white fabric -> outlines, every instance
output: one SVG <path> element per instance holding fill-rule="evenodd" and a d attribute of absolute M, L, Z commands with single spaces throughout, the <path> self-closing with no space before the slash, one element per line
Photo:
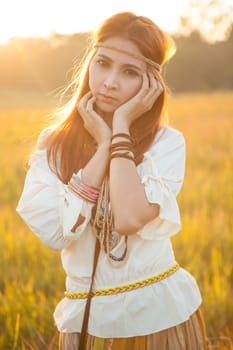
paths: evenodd
<path fill-rule="evenodd" d="M 143 162 L 136 168 L 145 188 L 145 192 L 149 202 L 160 204 L 160 214 L 135 234 L 128 237 L 128 256 L 123 264 L 110 264 L 104 253 L 100 253 L 94 285 L 94 289 L 102 289 L 135 282 L 160 273 L 172 265 L 175 260 L 170 237 L 179 231 L 181 227 L 179 209 L 177 204 L 176 197 L 182 185 L 185 166 L 185 144 L 183 136 L 180 132 L 170 127 L 164 127 L 157 133 L 155 141 L 150 150 L 145 153 Z M 30 162 L 30 168 L 27 175 L 23 192 L 17 208 L 18 212 L 37 236 L 48 246 L 54 249 L 62 249 L 62 263 L 67 275 L 66 289 L 71 292 L 88 290 L 92 268 L 95 239 L 90 224 L 91 206 L 75 196 L 69 190 L 54 174 L 49 168 L 45 150 L 37 150 L 32 156 Z M 116 295 L 96 297 L 92 299 L 89 322 L 89 334 L 101 337 L 125 337 L 149 334 L 174 326 L 187 320 L 190 316 L 199 306 L 201 302 L 201 297 L 197 284 L 191 275 L 181 268 L 171 276 L 161 281 L 140 289 Z M 63 298 L 56 308 L 54 316 L 59 331 L 70 332 L 80 332 L 85 304 L 85 300 Z M 81 212 L 85 219 L 74 233 L 70 232 Z M 122 249 L 123 239 L 114 249 L 115 254 Z"/>

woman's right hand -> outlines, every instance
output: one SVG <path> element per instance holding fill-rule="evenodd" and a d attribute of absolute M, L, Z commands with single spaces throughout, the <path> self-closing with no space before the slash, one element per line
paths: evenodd
<path fill-rule="evenodd" d="M 93 107 L 93 105 L 96 99 L 92 94 L 90 90 L 89 92 L 82 97 L 77 106 L 77 108 L 84 122 L 84 126 L 85 128 L 95 140 L 97 142 L 98 146 L 108 143 L 110 144 L 111 140 L 112 132 L 101 116 L 96 113 Z"/>

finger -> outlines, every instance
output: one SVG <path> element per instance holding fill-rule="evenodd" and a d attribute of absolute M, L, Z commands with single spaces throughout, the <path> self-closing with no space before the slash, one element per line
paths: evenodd
<path fill-rule="evenodd" d="M 88 100 L 86 105 L 86 109 L 88 112 L 92 112 L 93 110 L 93 105 L 96 100 L 96 98 L 94 95 L 92 98 Z"/>
<path fill-rule="evenodd" d="M 148 75 L 150 83 L 150 86 L 152 90 L 157 90 L 158 88 L 158 81 L 155 77 L 150 71 L 148 74 Z"/>
<path fill-rule="evenodd" d="M 162 85 L 158 80 L 157 82 L 158 87 L 157 89 L 159 96 L 163 91 L 164 89 Z"/>
<path fill-rule="evenodd" d="M 80 99 L 83 100 L 85 102 L 87 102 L 90 98 L 92 95 L 92 93 L 93 92 L 89 91 Z"/>
<path fill-rule="evenodd" d="M 147 90 L 149 89 L 149 83 L 150 85 L 148 73 L 146 72 L 144 72 L 142 76 L 143 79 L 142 84 L 142 89 Z"/>
<path fill-rule="evenodd" d="M 81 101 L 79 101 L 77 106 L 78 110 L 81 109 L 86 108 L 87 103 L 91 96 L 92 96 L 92 92 L 90 91 L 84 95 L 80 100 Z"/>
<path fill-rule="evenodd" d="M 148 73 L 148 75 L 150 82 L 150 89 L 149 89 L 147 94 L 144 97 L 144 102 L 149 108 L 150 109 L 161 94 L 163 90 L 163 88 L 160 82 L 156 79 L 152 73 Z"/>
<path fill-rule="evenodd" d="M 163 90 L 163 88 L 160 82 L 156 79 L 152 73 L 149 73 L 150 84 L 152 92 L 152 94 L 155 94 L 155 92 L 157 96 L 159 96 Z"/>

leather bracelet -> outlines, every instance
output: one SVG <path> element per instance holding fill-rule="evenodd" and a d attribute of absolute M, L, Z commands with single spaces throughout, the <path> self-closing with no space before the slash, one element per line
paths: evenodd
<path fill-rule="evenodd" d="M 111 152 L 119 148 L 120 147 L 125 147 L 129 150 L 133 150 L 133 146 L 132 143 L 127 141 L 128 142 L 118 142 L 111 144 L 110 148 Z"/>
<path fill-rule="evenodd" d="M 113 135 L 112 134 L 111 140 L 111 142 L 114 138 L 119 137 L 125 138 L 131 141 L 132 142 L 134 142 L 134 140 L 129 134 L 125 133 L 118 133 Z"/>
<path fill-rule="evenodd" d="M 111 160 L 115 158 L 125 158 L 133 161 L 134 163 L 135 161 L 135 160 L 133 156 L 132 156 L 127 152 L 125 153 L 115 153 L 111 154 L 110 158 Z"/>

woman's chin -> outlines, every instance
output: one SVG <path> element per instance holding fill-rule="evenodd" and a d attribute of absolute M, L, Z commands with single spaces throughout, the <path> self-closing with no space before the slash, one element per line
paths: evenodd
<path fill-rule="evenodd" d="M 95 109 L 98 114 L 103 117 L 112 117 L 114 112 L 115 112 L 116 108 L 114 106 L 103 103 L 96 103 Z"/>

